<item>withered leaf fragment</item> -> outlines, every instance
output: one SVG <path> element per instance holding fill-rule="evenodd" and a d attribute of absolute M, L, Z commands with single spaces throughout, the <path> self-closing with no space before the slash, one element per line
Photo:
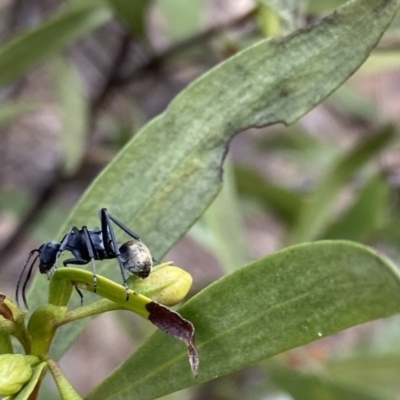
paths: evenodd
<path fill-rule="evenodd" d="M 156 302 L 152 301 L 146 305 L 146 309 L 150 314 L 148 318 L 150 322 L 151 322 L 160 329 L 177 339 L 184 341 L 187 347 L 190 367 L 195 378 L 197 375 L 199 360 L 198 353 L 194 345 L 194 336 L 195 330 L 193 324 L 189 321 L 185 319 L 178 313 Z"/>
<path fill-rule="evenodd" d="M 12 312 L 10 309 L 4 301 L 6 298 L 6 296 L 2 294 L 0 294 L 0 314 L 4 319 L 9 320 L 14 322 L 14 317 Z"/>

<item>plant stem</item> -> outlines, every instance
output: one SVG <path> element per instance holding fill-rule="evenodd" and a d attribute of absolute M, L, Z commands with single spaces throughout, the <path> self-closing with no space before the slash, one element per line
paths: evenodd
<path fill-rule="evenodd" d="M 70 322 L 85 318 L 91 316 L 106 312 L 115 310 L 126 309 L 126 308 L 114 302 L 107 299 L 101 299 L 82 306 L 70 311 L 66 313 L 64 320 L 60 324 L 60 326 Z"/>
<path fill-rule="evenodd" d="M 74 389 L 69 382 L 61 369 L 55 360 L 51 358 L 51 357 L 48 353 L 45 358 L 48 364 L 48 367 L 54 379 L 62 399 L 65 400 L 83 400 Z"/>

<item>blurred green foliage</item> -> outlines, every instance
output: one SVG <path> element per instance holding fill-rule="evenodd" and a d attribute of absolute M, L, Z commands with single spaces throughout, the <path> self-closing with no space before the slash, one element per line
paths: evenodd
<path fill-rule="evenodd" d="M 213 254 L 228 275 L 196 296 L 183 307 L 183 314 L 196 323 L 200 353 L 200 383 L 259 362 L 236 388 L 237 373 L 184 393 L 184 397 L 267 399 L 284 392 L 296 400 L 397 399 L 400 346 L 396 334 L 400 329 L 399 317 L 380 321 L 380 328 L 360 335 L 356 343 L 336 350 L 335 339 L 322 341 L 316 351 L 312 344 L 290 353 L 283 352 L 353 325 L 398 313 L 399 278 L 392 264 L 365 247 L 340 241 L 355 240 L 386 251 L 400 261 L 400 209 L 396 167 L 385 166 L 385 156 L 398 158 L 399 140 L 396 122 L 382 116 L 379 106 L 344 81 L 360 67 L 384 32 L 383 41 L 362 66 L 356 77 L 368 81 L 372 75 L 398 69 L 399 17 L 386 29 L 399 5 L 399 1 L 355 0 L 311 29 L 296 31 L 305 21 L 327 15 L 346 1 L 258 1 L 244 19 L 253 22 L 253 32 L 232 33 L 225 23 L 203 36 L 206 5 L 200 1 L 139 1 L 129 8 L 124 0 L 78 2 L 72 0 L 35 26 L 22 29 L 0 47 L 0 82 L 3 86 L 19 79 L 42 61 L 47 63 L 63 129 L 63 152 L 62 177 L 69 180 L 85 164 L 95 117 L 109 131 L 109 148 L 124 147 L 87 190 L 66 221 L 62 204 L 53 204 L 36 219 L 32 234 L 44 241 L 58 233 L 59 238 L 71 224 L 96 226 L 96 210 L 105 205 L 139 231 L 157 259 L 162 257 L 196 221 L 189 235 Z M 155 18 L 164 41 L 173 48 L 162 55 L 180 67 L 209 62 L 245 49 L 186 88 L 162 113 L 130 140 L 140 117 L 121 120 L 106 111 L 95 111 L 91 98 L 85 93 L 83 79 L 66 50 L 112 20 L 119 21 L 133 40 L 142 40 L 147 50 L 153 46 L 149 18 Z M 154 398 L 169 393 L 168 399 L 180 399 L 178 390 L 196 384 L 187 372 L 184 351 L 158 331 L 114 373 L 89 394 L 87 399 Z M 267 215 L 274 223 L 265 227 L 283 250 L 235 270 L 263 254 L 252 254 L 247 233 L 251 222 Z M 261 128 L 248 142 L 254 160 L 231 158 L 222 166 L 228 144 L 236 133 L 255 126 Z M 36 112 L 42 104 L 8 100 L 0 104 L 0 127 L 7 127 L 24 114 Z M 0 206 L 20 219 L 33 200 L 25 192 L 1 190 Z M 343 125 L 311 128 L 300 118 L 338 88 L 322 105 Z M 86 326 L 79 322 L 66 330 L 53 349 L 60 357 Z M 47 281 L 36 279 L 29 296 L 36 305 L 45 302 Z M 284 160 L 283 172 L 261 167 L 259 160 Z M 138 340 L 144 340 L 148 330 L 126 328 Z M 134 100 L 126 99 L 130 116 L 140 114 Z M 289 247 L 285 246 L 322 239 L 339 241 Z M 363 134 L 335 131 L 347 124 Z M 100 273 L 113 274 L 108 263 L 99 265 Z M 278 121 L 293 125 L 263 128 Z M 291 32 L 291 39 L 265 40 L 271 37 L 282 37 Z M 215 43 L 203 45 L 210 32 Z M 281 353 L 272 360 L 260 361 Z"/>

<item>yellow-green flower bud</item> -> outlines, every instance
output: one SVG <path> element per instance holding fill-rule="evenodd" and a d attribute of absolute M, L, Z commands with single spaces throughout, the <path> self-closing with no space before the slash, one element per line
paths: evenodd
<path fill-rule="evenodd" d="M 27 361 L 24 356 L 20 354 L 4 354 L 0 356 L 0 396 L 10 396 L 19 392 L 24 384 L 29 381 L 32 375 L 32 369 L 28 359 Z"/>
<path fill-rule="evenodd" d="M 131 289 L 160 303 L 167 306 L 173 306 L 182 300 L 188 292 L 192 283 L 192 278 L 189 273 L 176 266 L 172 265 L 172 263 L 165 263 L 155 268 L 151 274 L 145 279 L 128 279 L 128 284 Z"/>

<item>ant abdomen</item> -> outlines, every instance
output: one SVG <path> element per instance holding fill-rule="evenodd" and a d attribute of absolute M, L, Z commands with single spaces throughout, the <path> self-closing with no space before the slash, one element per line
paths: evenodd
<path fill-rule="evenodd" d="M 150 274 L 153 263 L 153 259 L 149 249 L 143 242 L 133 239 L 128 241 L 121 245 L 119 249 L 121 257 L 123 268 L 140 277 L 141 278 L 146 278 Z"/>

